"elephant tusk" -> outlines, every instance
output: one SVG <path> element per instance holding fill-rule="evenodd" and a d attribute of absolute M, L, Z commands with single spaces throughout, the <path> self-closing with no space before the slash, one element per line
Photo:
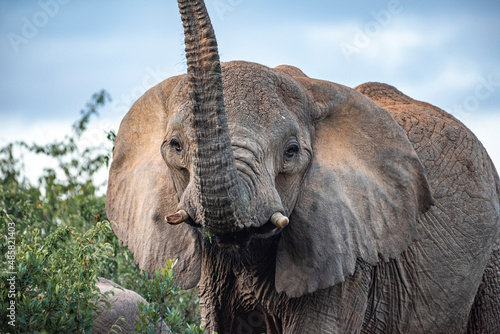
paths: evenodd
<path fill-rule="evenodd" d="M 283 228 L 288 225 L 289 221 L 288 217 L 284 216 L 282 213 L 278 212 L 275 212 L 271 217 L 271 221 L 276 227 Z"/>
<path fill-rule="evenodd" d="M 182 223 L 186 221 L 188 218 L 189 217 L 185 210 L 180 210 L 175 213 L 176 214 L 170 215 L 165 217 L 165 221 L 170 224 L 173 225 L 177 225 Z"/>

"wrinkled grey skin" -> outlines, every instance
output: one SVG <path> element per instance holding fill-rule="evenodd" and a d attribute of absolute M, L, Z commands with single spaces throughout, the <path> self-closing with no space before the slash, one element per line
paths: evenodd
<path fill-rule="evenodd" d="M 203 2 L 178 0 L 185 29 L 188 74 L 168 79 L 151 89 L 136 102 L 120 126 L 111 167 L 106 205 L 108 217 L 117 222 L 115 233 L 130 248 L 140 266 L 150 272 L 162 266 L 167 258 L 177 258 L 176 281 L 184 288 L 198 286 L 203 323 L 211 330 L 225 333 L 500 333 L 500 293 L 499 206 L 500 182 L 492 162 L 476 137 L 455 118 L 434 106 L 411 99 L 393 87 L 375 82 L 352 88 L 308 77 L 295 67 L 281 66 L 274 69 L 243 61 L 219 64 L 215 39 Z M 189 215 L 184 225 L 168 225 L 165 218 L 182 209 Z M 289 224 L 282 229 L 269 222 L 274 211 L 289 217 Z"/>
<path fill-rule="evenodd" d="M 130 334 L 135 332 L 136 323 L 139 319 L 137 314 L 138 312 L 138 307 L 137 303 L 141 302 L 148 305 L 147 301 L 136 292 L 126 289 L 111 281 L 100 277 L 97 286 L 101 293 L 105 293 L 111 290 L 112 294 L 107 295 L 107 301 L 110 303 L 109 308 L 101 302 L 101 304 L 104 308 L 102 312 L 95 318 L 92 330 L 92 334 L 109 334 L 111 329 L 122 334 Z M 171 333 L 167 325 L 162 320 L 161 325 L 162 330 L 157 330 L 156 333 Z M 121 328 L 113 328 L 113 325 L 117 325 Z M 125 322 L 119 319 L 124 316 Z"/>

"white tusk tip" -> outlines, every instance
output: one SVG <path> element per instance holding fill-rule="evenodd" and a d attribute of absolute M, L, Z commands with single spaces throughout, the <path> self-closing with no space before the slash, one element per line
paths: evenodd
<path fill-rule="evenodd" d="M 182 223 L 186 221 L 189 217 L 185 210 L 180 210 L 175 213 L 176 214 L 170 215 L 165 217 L 166 222 L 172 225 L 177 225 Z"/>
<path fill-rule="evenodd" d="M 283 228 L 288 225 L 289 221 L 288 217 L 287 217 L 282 214 L 283 213 L 277 212 L 272 215 L 270 221 L 271 219 L 272 224 L 279 228 Z"/>

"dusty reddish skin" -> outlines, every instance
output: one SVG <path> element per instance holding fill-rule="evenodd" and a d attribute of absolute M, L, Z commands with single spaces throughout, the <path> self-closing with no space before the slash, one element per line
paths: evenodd
<path fill-rule="evenodd" d="M 229 219 L 208 239 L 203 213 L 213 210 L 201 206 L 198 184 L 206 177 L 193 172 L 214 162 L 209 159 L 193 168 L 193 159 L 199 159 L 199 135 L 192 129 L 192 86 L 184 76 L 170 78 L 154 87 L 136 102 L 123 121 L 117 136 L 107 195 L 107 215 L 116 222 L 115 233 L 134 254 L 139 266 L 150 272 L 164 264 L 166 259 L 177 259 L 176 280 L 184 289 L 198 286 L 203 323 L 210 329 L 223 333 L 492 333 L 500 332 L 499 178 L 493 164 L 479 141 L 464 125 L 447 113 L 429 104 L 413 100 L 393 87 L 378 83 L 367 83 L 353 89 L 329 82 L 309 78 L 295 67 L 282 66 L 272 69 L 258 64 L 240 61 L 222 64 L 222 83 L 226 118 L 237 174 L 237 192 L 225 187 L 224 201 L 233 197 L 240 203 L 236 212 L 236 225 Z M 165 217 L 175 214 L 180 208 L 190 214 L 185 223 L 174 226 L 165 223 Z M 277 211 L 289 217 L 289 224 L 280 230 L 269 223 L 270 216 Z M 216 144 L 216 135 L 210 133 L 210 139 Z"/>

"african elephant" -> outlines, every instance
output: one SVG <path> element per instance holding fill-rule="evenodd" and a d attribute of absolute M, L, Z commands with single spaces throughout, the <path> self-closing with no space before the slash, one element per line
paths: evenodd
<path fill-rule="evenodd" d="M 198 286 L 203 324 L 221 333 L 500 333 L 500 318 L 499 179 L 494 166 L 478 139 L 454 117 L 431 105 L 411 99 L 392 86 L 371 82 L 352 89 L 335 83 L 310 78 L 293 66 L 280 66 L 273 69 L 243 60 L 220 64 L 215 36 L 203 1 L 178 0 L 185 31 L 187 74 L 167 79 L 144 94 L 124 117 L 117 135 L 109 179 L 106 208 L 108 217 L 117 223 L 115 232 L 134 254 L 139 265 L 151 273 L 169 258 L 177 258 L 176 281 L 183 289 Z"/>

